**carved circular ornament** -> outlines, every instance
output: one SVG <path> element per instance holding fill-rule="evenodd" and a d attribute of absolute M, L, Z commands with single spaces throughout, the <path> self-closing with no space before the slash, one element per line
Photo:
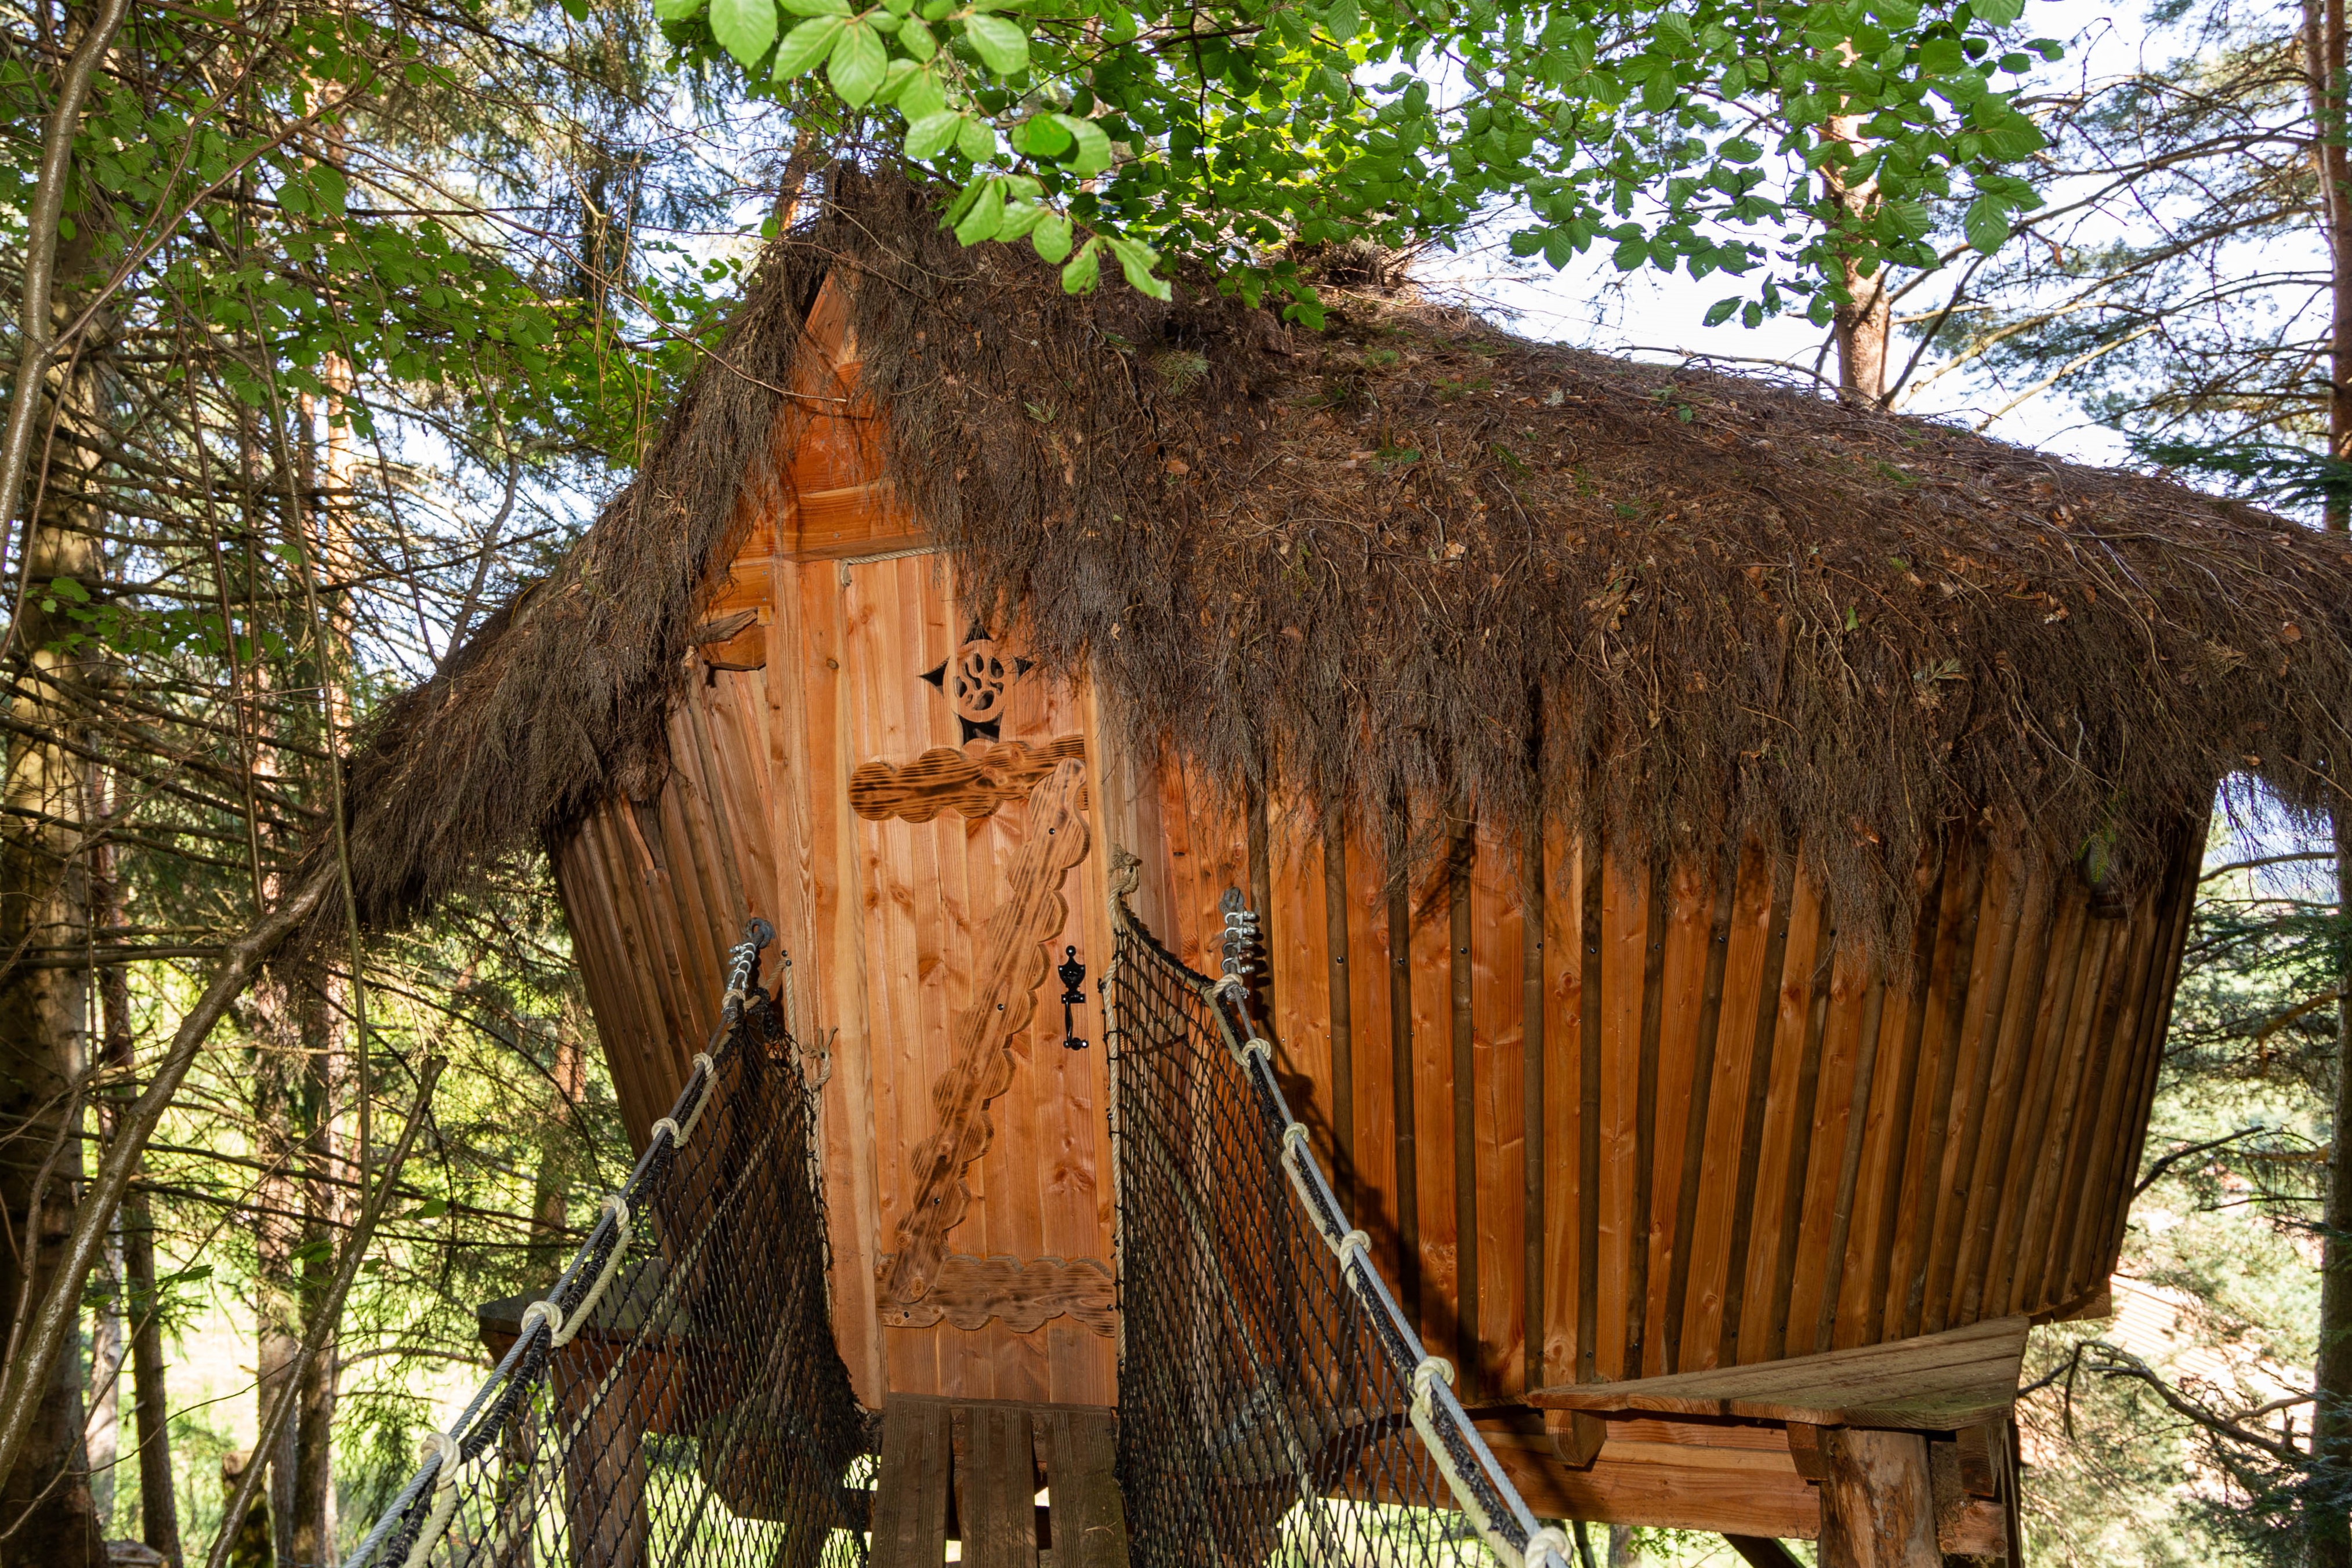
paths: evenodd
<path fill-rule="evenodd" d="M 992 639 L 967 643 L 957 651 L 947 688 L 953 710 L 961 718 L 976 725 L 998 720 L 1008 677 L 1007 665 Z"/>
<path fill-rule="evenodd" d="M 1033 667 L 1031 661 L 1003 650 L 985 626 L 975 620 L 953 655 L 920 676 L 945 695 L 961 726 L 963 741 L 1000 739 L 1009 688 Z"/>

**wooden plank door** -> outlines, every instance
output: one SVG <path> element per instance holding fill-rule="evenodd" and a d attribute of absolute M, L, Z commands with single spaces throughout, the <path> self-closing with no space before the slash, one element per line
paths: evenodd
<path fill-rule="evenodd" d="M 888 1392 L 1091 1405 L 1112 1403 L 1115 1324 L 1105 1082 L 1096 979 L 1109 953 L 1097 862 L 1107 852 L 1091 820 L 1087 705 L 1022 657 L 1015 631 L 975 624 L 958 611 L 944 556 L 901 554 L 891 559 L 805 563 L 803 573 L 822 574 L 835 629 L 836 754 L 813 781 L 840 789 L 852 915 L 831 929 L 859 952 L 830 954 L 829 969 L 858 988 L 860 1020 L 871 1103 L 872 1206 L 867 1246 Z M 1074 949 L 1087 973 L 1071 1031 L 1086 1047 L 1065 1049 L 1059 967 Z"/>

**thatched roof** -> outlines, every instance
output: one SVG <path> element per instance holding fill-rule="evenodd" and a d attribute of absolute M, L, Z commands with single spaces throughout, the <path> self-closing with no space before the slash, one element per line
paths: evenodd
<path fill-rule="evenodd" d="M 406 918 L 488 858 L 558 833 L 615 789 L 642 796 L 662 775 L 661 713 L 745 486 L 769 477 L 799 317 L 829 271 L 853 283 L 856 328 L 896 484 L 951 550 L 976 608 L 1020 605 L 1035 656 L 1055 671 L 1091 670 L 1149 737 L 1169 737 L 1215 776 L 1433 824 L 1455 807 L 1522 826 L 1539 811 L 1663 846 L 1718 844 L 1731 831 L 1801 844 L 1838 896 L 1894 914 L 1924 844 L 1956 823 L 1991 823 L 2059 862 L 2093 855 L 2120 892 L 2146 874 L 2231 769 L 2254 772 L 2291 806 L 2322 807 L 2352 682 L 2352 563 L 2346 541 L 2194 491 L 1735 376 L 1642 364 L 1519 340 L 1460 312 L 1345 295 L 1320 335 L 1195 288 L 1163 307 L 1120 287 L 1074 300 L 1024 251 L 958 247 L 904 181 L 844 173 L 814 225 L 771 248 L 718 357 L 689 386 L 662 442 L 557 574 L 484 628 L 440 675 L 391 706 L 352 768 L 352 841 L 366 917 Z"/>

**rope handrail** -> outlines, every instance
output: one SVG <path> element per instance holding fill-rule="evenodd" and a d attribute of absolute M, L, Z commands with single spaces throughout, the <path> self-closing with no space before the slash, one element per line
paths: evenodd
<path fill-rule="evenodd" d="M 760 953 L 775 936 L 767 921 L 753 918 L 730 956 L 719 1019 L 673 1104 L 546 1294 L 523 1309 L 510 1345 L 446 1430 L 428 1435 L 420 1464 L 347 1558 L 342 1568 L 424 1568 L 453 1526 L 466 1466 L 504 1468 L 469 1489 L 499 1512 L 486 1531 L 502 1542 L 501 1561 L 530 1562 L 551 1549 L 556 1560 L 667 1527 L 694 1541 L 709 1536 L 709 1498 L 648 1498 L 645 1480 L 650 1436 L 677 1428 L 685 1405 L 700 1423 L 692 1438 L 703 1488 L 755 1493 L 750 1517 L 818 1537 L 811 1562 L 835 1560 L 826 1540 L 849 1540 L 848 1560 L 863 1561 L 863 1546 L 828 1493 L 863 1447 L 863 1424 L 824 1321 L 821 1355 L 799 1354 L 799 1382 L 785 1387 L 776 1375 L 784 1338 L 811 1325 L 776 1323 L 700 1345 L 679 1336 L 700 1281 L 747 1298 L 743 1239 L 722 1222 L 755 1218 L 793 1222 L 767 1251 L 815 1280 L 788 1279 L 782 1291 L 803 1316 L 825 1311 L 823 1204 L 812 1170 L 806 1193 L 783 1192 L 765 1158 L 782 1125 L 811 1115 L 795 1051 L 784 1053 L 795 1082 L 774 1089 L 761 1043 L 789 1040 L 759 982 Z M 614 1320 L 583 1362 L 572 1342 L 599 1314 Z M 616 1511 L 611 1499 L 587 1495 L 631 1475 L 639 1494 Z M 719 1360 L 734 1382 L 718 1395 L 698 1358 Z M 722 1078 L 752 1097 L 741 1107 L 720 1105 Z M 470 1563 L 479 1542 L 452 1544 L 445 1560 Z M 758 1362 L 769 1383 L 743 1379 L 736 1362 Z M 565 1517 L 542 1518 L 561 1491 Z M 794 1397 L 818 1401 L 814 1412 L 792 1406 Z"/>
<path fill-rule="evenodd" d="M 1136 861 L 1123 851 L 1115 851 L 1110 908 L 1115 934 L 1198 996 L 1267 1126 L 1278 1129 L 1276 1157 L 1298 1215 L 1336 1260 L 1339 1279 L 1368 1319 L 1389 1375 L 1412 1391 L 1407 1413 L 1412 1430 L 1463 1513 L 1505 1568 L 1569 1568 L 1569 1542 L 1561 1529 L 1538 1521 L 1453 1391 L 1454 1369 L 1444 1358 L 1429 1354 L 1372 1260 L 1369 1234 L 1350 1225 L 1344 1207 L 1312 1151 L 1307 1126 L 1293 1116 L 1272 1066 L 1273 1048 L 1252 1019 L 1245 975 L 1257 959 L 1256 917 L 1235 891 L 1224 895 L 1223 977 L 1213 979 L 1190 969 L 1136 917 L 1126 899 L 1136 884 Z M 1120 1124 L 1119 1054 L 1113 1053 L 1113 1140 L 1119 1145 L 1129 1131 Z M 1112 1018 L 1109 1030 L 1124 1050 L 1128 1019 Z M 1103 993 L 1112 996 L 1118 977 L 1106 975 Z M 1122 1354 L 1121 1398 L 1127 1399 L 1126 1360 Z M 1297 1471 L 1302 1491 L 1310 1482 L 1302 1466 Z M 1123 1184 L 1125 1159 L 1114 1158 Z"/>

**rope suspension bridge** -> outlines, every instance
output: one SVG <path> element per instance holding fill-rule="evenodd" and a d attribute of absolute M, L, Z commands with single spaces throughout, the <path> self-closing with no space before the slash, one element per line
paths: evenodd
<path fill-rule="evenodd" d="M 942 1518 L 928 1537 L 904 1534 L 882 1420 L 861 1408 L 832 1336 L 824 1205 L 812 1091 L 775 998 L 760 988 L 760 953 L 774 934 L 757 919 L 732 954 L 720 1021 L 674 1107 L 552 1288 L 515 1312 L 499 1364 L 349 1558 L 344 1568 L 823 1568 L 940 1564 Z M 1256 918 L 1229 892 L 1221 977 L 1192 972 L 1134 918 L 1121 893 L 1112 900 L 1116 951 L 1104 979 L 1118 1229 L 1119 1371 L 1115 1464 L 1120 1529 L 1055 1531 L 1052 1566 L 1384 1568 L 1569 1568 L 1566 1537 L 1532 1517 L 1382 1281 L 1287 1106 L 1248 1009 L 1246 975 L 1256 960 Z M 979 1530 L 967 1495 L 959 1554 L 964 1563 L 1040 1563 L 1039 1544 Z M 1029 1531 L 1027 1452 L 1013 1466 L 1020 1535 Z"/>

